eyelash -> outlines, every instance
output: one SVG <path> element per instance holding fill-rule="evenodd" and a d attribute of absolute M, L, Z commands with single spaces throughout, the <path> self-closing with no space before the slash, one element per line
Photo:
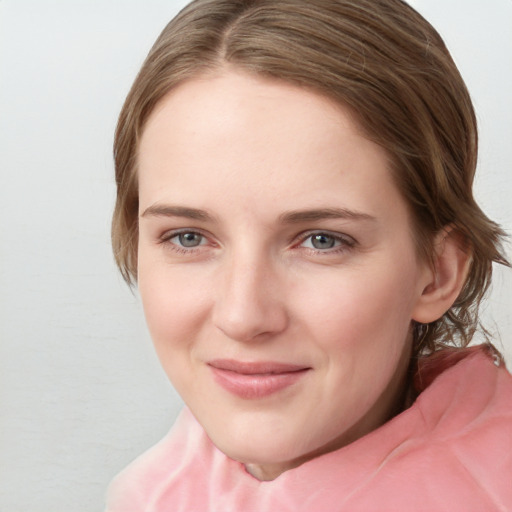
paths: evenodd
<path fill-rule="evenodd" d="M 295 247 L 299 247 L 309 240 L 316 236 L 324 236 L 334 240 L 335 246 L 331 248 L 319 249 L 312 247 L 302 247 L 305 249 L 315 254 L 328 255 L 339 254 L 350 250 L 357 245 L 357 241 L 350 236 L 334 232 L 318 230 L 312 230 L 302 234 L 298 237 L 298 243 L 293 245 Z"/>
<path fill-rule="evenodd" d="M 169 232 L 167 232 L 159 238 L 159 243 L 166 245 L 176 252 L 182 254 L 190 254 L 194 253 L 199 250 L 203 245 L 202 243 L 197 246 L 193 247 L 186 248 L 175 243 L 171 240 L 185 234 L 196 235 L 202 237 L 202 239 L 207 240 L 208 238 L 207 236 L 199 231 L 191 229 L 183 229 Z"/>
<path fill-rule="evenodd" d="M 319 249 L 312 247 L 302 247 L 310 253 L 329 255 L 342 253 L 352 249 L 357 245 L 356 240 L 349 236 L 322 230 L 313 230 L 301 234 L 296 237 L 297 242 L 292 244 L 292 248 L 300 248 L 306 242 L 316 236 L 324 236 L 334 240 L 334 247 L 323 249 Z M 209 240 L 206 235 L 199 231 L 191 229 L 183 229 L 166 233 L 159 238 L 159 243 L 166 245 L 172 250 L 180 254 L 193 254 L 201 249 L 204 244 L 200 243 L 199 245 L 186 248 L 171 240 L 185 234 L 196 235 L 202 238 L 202 240 Z"/>

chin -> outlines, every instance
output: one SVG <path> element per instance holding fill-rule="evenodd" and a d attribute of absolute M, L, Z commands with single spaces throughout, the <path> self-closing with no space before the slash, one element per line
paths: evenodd
<path fill-rule="evenodd" d="M 233 429 L 225 429 L 220 436 L 206 432 L 217 448 L 230 458 L 244 464 L 273 465 L 289 464 L 293 467 L 293 461 L 303 459 L 307 453 L 313 452 L 317 447 L 312 447 L 298 436 L 281 428 L 267 429 L 255 426 L 249 430 Z"/>

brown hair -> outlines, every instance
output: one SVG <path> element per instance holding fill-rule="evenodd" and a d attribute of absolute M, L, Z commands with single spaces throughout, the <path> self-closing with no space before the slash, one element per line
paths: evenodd
<path fill-rule="evenodd" d="M 402 0 L 194 0 L 167 25 L 153 46 L 136 79 L 121 111 L 114 142 L 117 191 L 117 200 L 113 219 L 112 238 L 115 258 L 124 278 L 131 284 L 136 278 L 138 226 L 137 149 L 144 126 L 155 106 L 171 89 L 188 79 L 228 63 L 239 69 L 296 84 L 327 96 L 355 110 L 366 136 L 386 149 L 391 157 L 396 182 L 411 210 L 419 254 L 426 259 L 433 256 L 433 236 L 448 225 L 456 230 L 471 256 L 470 269 L 464 286 L 456 302 L 442 318 L 426 326 L 415 325 L 416 350 L 432 351 L 446 344 L 468 345 L 478 325 L 478 306 L 490 283 L 493 262 L 509 265 L 499 246 L 504 234 L 498 225 L 489 220 L 474 201 L 472 187 L 477 158 L 477 132 L 475 115 L 467 89 L 439 33 L 422 17 Z"/>

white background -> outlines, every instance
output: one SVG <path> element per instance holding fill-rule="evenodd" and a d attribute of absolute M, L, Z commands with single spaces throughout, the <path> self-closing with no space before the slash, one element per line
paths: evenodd
<path fill-rule="evenodd" d="M 159 368 L 144 326 L 139 299 L 126 288 L 114 267 L 109 244 L 109 227 L 114 195 L 111 143 L 117 114 L 139 66 L 158 33 L 185 2 L 174 0 L 0 0 L 0 493 L 0 512 L 80 512 L 102 510 L 106 485 L 123 466 L 166 433 L 181 404 Z M 481 154 L 476 193 L 486 213 L 512 231 L 512 99 L 512 0 L 416 0 L 413 4 L 437 27 L 449 45 L 473 96 L 481 128 Z M 512 363 L 512 271 L 499 272 L 486 312 L 492 330 L 498 328 L 508 359 Z"/>

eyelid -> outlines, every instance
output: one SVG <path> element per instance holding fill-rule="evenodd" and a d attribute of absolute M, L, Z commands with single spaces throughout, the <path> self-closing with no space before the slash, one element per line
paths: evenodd
<path fill-rule="evenodd" d="M 326 235 L 333 238 L 340 243 L 340 244 L 328 249 L 304 248 L 320 253 L 326 253 L 346 250 L 357 245 L 357 242 L 354 238 L 347 234 L 329 230 L 313 229 L 301 233 L 295 238 L 296 242 L 292 245 L 299 248 L 306 240 L 315 235 Z"/>
<path fill-rule="evenodd" d="M 208 236 L 199 229 L 195 228 L 179 228 L 177 229 L 172 229 L 164 231 L 161 235 L 158 236 L 158 239 L 162 241 L 166 241 L 172 238 L 181 234 L 190 233 L 197 234 L 201 236 L 207 237 Z"/>
<path fill-rule="evenodd" d="M 216 245 L 212 241 L 212 237 L 200 229 L 194 228 L 180 228 L 176 229 L 171 229 L 166 231 L 159 236 L 157 241 L 161 244 L 166 244 L 171 245 L 173 249 L 186 252 L 192 252 L 195 250 L 199 250 L 208 244 L 201 243 L 200 245 L 193 247 L 185 247 L 171 242 L 172 239 L 182 234 L 186 234 L 187 233 L 199 235 L 212 245 Z"/>

